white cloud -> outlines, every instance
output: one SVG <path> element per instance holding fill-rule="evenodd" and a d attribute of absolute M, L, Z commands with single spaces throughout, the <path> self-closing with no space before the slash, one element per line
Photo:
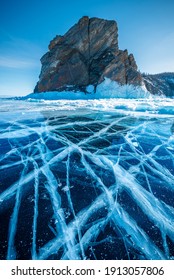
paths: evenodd
<path fill-rule="evenodd" d="M 44 52 L 40 46 L 40 45 L 24 39 L 14 37 L 9 34 L 6 34 L 6 36 L 2 42 L 0 48 L 0 54 L 1 52 L 0 59 L 0 67 L 11 68 L 21 69 L 26 68 L 40 67 L 40 58 Z"/>
<path fill-rule="evenodd" d="M 38 64 L 35 60 L 29 59 L 19 58 L 4 56 L 0 56 L 0 67 L 13 68 L 19 69 L 26 68 L 32 68 L 38 66 Z"/>

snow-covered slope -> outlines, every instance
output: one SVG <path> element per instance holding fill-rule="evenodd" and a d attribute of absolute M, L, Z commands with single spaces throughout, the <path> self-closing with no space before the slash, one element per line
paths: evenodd
<path fill-rule="evenodd" d="M 158 95 L 163 95 L 169 97 L 174 97 L 174 73 L 160 73 L 162 74 L 148 75 L 143 75 L 144 82 L 147 89 L 147 90 L 153 94 Z"/>

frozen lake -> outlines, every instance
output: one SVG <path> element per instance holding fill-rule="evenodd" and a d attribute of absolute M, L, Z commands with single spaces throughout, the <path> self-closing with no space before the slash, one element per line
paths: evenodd
<path fill-rule="evenodd" d="M 0 259 L 153 259 L 174 259 L 174 100 L 165 98 L 157 99 L 149 98 L 147 99 L 112 99 L 90 100 L 16 100 L 0 99 L 0 225 L 1 229 L 0 240 Z"/>

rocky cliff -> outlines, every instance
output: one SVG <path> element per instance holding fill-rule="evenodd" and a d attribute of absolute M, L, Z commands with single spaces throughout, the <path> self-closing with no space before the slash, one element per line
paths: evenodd
<path fill-rule="evenodd" d="M 145 85 L 148 91 L 153 94 L 158 95 L 164 95 L 168 97 L 173 97 L 174 95 L 174 73 L 159 73 L 161 74 L 156 74 L 152 75 L 148 74 L 149 75 L 142 74 L 142 77 Z"/>
<path fill-rule="evenodd" d="M 94 85 L 90 88 L 94 88 L 104 80 L 104 76 L 112 80 L 116 81 L 122 85 L 127 84 L 141 85 L 143 80 L 141 75 L 137 70 L 137 66 L 133 54 L 128 54 L 128 50 L 119 50 L 118 43 L 118 31 L 117 24 L 115 21 L 96 18 L 90 18 L 86 16 L 80 19 L 78 23 L 73 26 L 64 36 L 57 36 L 49 43 L 49 50 L 41 59 L 42 67 L 38 82 L 35 88 L 35 92 L 53 91 L 72 90 L 81 90 L 85 92 L 88 85 Z"/>

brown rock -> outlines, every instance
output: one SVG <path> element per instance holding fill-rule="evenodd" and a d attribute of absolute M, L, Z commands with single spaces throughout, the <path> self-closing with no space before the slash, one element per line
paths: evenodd
<path fill-rule="evenodd" d="M 134 58 L 132 54 L 128 55 L 127 50 L 123 51 L 119 50 L 118 45 L 118 29 L 115 21 L 96 18 L 90 18 L 86 16 L 80 19 L 78 23 L 73 26 L 64 36 L 57 36 L 49 43 L 49 51 L 41 59 L 42 67 L 38 82 L 35 88 L 35 92 L 68 90 L 81 90 L 85 91 L 86 87 L 90 84 L 96 86 L 103 81 L 105 77 L 109 78 L 122 84 L 128 84 L 141 85 L 142 81 L 141 75 L 137 70 L 137 66 Z"/>

